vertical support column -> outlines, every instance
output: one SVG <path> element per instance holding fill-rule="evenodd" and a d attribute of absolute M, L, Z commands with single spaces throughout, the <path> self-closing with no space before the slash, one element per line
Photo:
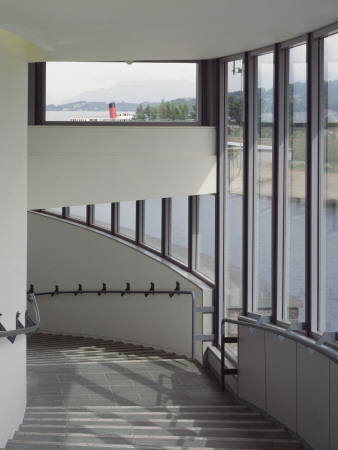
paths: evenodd
<path fill-rule="evenodd" d="M 198 225 L 197 217 L 198 213 L 198 196 L 189 196 L 189 214 L 188 223 L 189 231 L 188 254 L 188 263 L 189 271 L 192 272 L 196 270 L 197 247 Z"/>
<path fill-rule="evenodd" d="M 272 272 L 272 322 L 276 323 L 278 319 L 282 319 L 283 289 L 283 256 L 284 238 L 283 234 L 284 184 L 284 165 L 285 143 L 285 70 L 285 49 L 281 49 L 278 43 L 274 50 L 275 73 L 274 74 L 274 135 L 272 167 L 272 185 L 273 189 L 272 196 L 273 200 L 272 205 Z"/>
<path fill-rule="evenodd" d="M 113 235 L 119 232 L 119 203 L 112 203 L 112 218 L 111 222 L 112 228 L 112 233 Z"/>
<path fill-rule="evenodd" d="M 144 241 L 144 200 L 138 200 L 140 201 L 136 201 L 136 228 L 135 232 L 136 244 L 138 245 Z"/>
<path fill-rule="evenodd" d="M 320 212 L 319 207 L 319 132 L 319 70 L 319 39 L 313 40 L 310 33 L 307 39 L 308 82 L 308 88 L 307 92 L 308 104 L 307 155 L 307 162 L 308 168 L 306 182 L 306 259 L 305 293 L 306 305 L 306 322 L 308 325 L 308 334 L 310 334 L 310 330 L 317 330 L 318 326 L 318 303 L 319 287 L 318 282 L 319 268 L 319 216 Z"/>
<path fill-rule="evenodd" d="M 221 326 L 219 325 L 224 316 L 224 296 L 225 298 L 224 285 L 225 257 L 225 238 L 224 234 L 225 224 L 225 185 L 226 181 L 225 164 L 226 121 L 227 115 L 225 97 L 226 73 L 226 63 L 222 62 L 219 67 L 219 118 L 218 146 L 217 157 L 217 190 L 218 194 L 216 198 L 216 256 L 216 265 L 215 269 L 216 285 L 217 292 L 214 294 L 218 300 L 218 314 L 214 314 L 215 320 L 215 334 L 217 342 L 221 342 L 221 348 L 224 351 L 221 339 Z"/>
<path fill-rule="evenodd" d="M 167 198 L 163 198 L 165 199 L 162 199 L 162 234 L 161 239 L 162 253 L 163 257 L 165 257 L 169 255 L 169 249 L 170 231 L 170 227 L 171 205 L 171 199 Z"/>
<path fill-rule="evenodd" d="M 215 126 L 217 131 L 217 184 L 215 216 L 215 234 L 216 238 L 215 255 L 215 285 L 219 288 L 215 290 L 214 301 L 215 310 L 214 319 L 214 335 L 220 337 L 219 324 L 221 318 L 218 310 L 220 302 L 223 302 L 223 265 L 223 255 L 222 244 L 223 240 L 219 241 L 223 228 L 223 222 L 221 214 L 223 210 L 222 203 L 222 184 L 223 173 L 220 172 L 220 159 L 224 149 L 224 139 L 221 144 L 221 132 L 224 122 L 221 121 L 222 114 L 220 109 L 224 97 L 224 87 L 223 91 L 220 82 L 221 76 L 220 71 L 221 64 L 219 59 L 201 61 L 202 92 L 200 92 L 202 101 L 201 126 Z"/>
<path fill-rule="evenodd" d="M 94 220 L 95 209 L 95 205 L 87 205 L 86 218 L 86 222 L 87 226 L 89 226 L 93 224 Z"/>
<path fill-rule="evenodd" d="M 243 204 L 243 314 L 247 314 L 248 311 L 252 311 L 253 303 L 253 256 L 254 234 L 254 211 L 253 206 L 254 198 L 253 194 L 254 178 L 254 118 L 255 106 L 254 102 L 255 96 L 255 82 L 256 78 L 255 69 L 255 58 L 246 52 L 244 62 L 244 98 L 245 102 L 244 107 L 244 152 L 243 156 L 244 166 L 244 176 L 243 189 L 244 193 Z"/>

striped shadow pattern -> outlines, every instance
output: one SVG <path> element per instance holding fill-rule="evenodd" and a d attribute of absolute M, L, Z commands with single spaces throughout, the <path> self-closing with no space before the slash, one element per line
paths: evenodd
<path fill-rule="evenodd" d="M 23 423 L 7 444 L 6 449 L 27 450 L 79 450 L 100 449 L 167 450 L 218 449 L 293 450 L 303 449 L 299 442 L 291 438 L 287 431 L 279 428 L 272 422 L 265 420 L 263 416 L 236 402 L 229 392 L 221 392 L 218 381 L 207 370 L 185 357 L 155 349 L 126 343 L 74 336 L 56 335 L 38 333 L 28 340 L 27 361 L 28 403 Z"/>

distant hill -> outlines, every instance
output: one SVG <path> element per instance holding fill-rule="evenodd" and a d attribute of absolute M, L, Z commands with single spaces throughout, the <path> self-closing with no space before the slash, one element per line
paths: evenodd
<path fill-rule="evenodd" d="M 76 102 L 72 102 L 59 105 L 50 104 L 46 106 L 46 111 L 108 111 L 109 107 L 109 103 L 103 102 L 96 102 L 78 101 Z M 139 103 L 133 103 L 121 102 L 116 104 L 117 110 L 124 111 L 135 111 Z"/>
<path fill-rule="evenodd" d="M 77 101 L 58 105 L 50 104 L 46 106 L 46 111 L 108 111 L 109 107 L 109 103 L 103 102 L 97 102 Z M 139 103 L 119 102 L 116 105 L 117 111 L 128 112 L 136 112 L 137 108 L 140 104 Z M 170 101 L 170 103 L 174 103 L 178 105 L 186 103 L 188 105 L 189 111 L 193 111 L 193 107 L 196 103 L 196 98 L 179 98 Z M 144 108 L 149 105 L 158 107 L 161 102 L 146 102 L 148 101 L 142 102 Z"/>
<path fill-rule="evenodd" d="M 122 102 L 135 103 L 139 104 L 145 102 L 159 102 L 163 99 L 167 101 L 177 98 L 183 98 L 196 97 L 196 86 L 195 82 L 186 80 L 144 80 L 142 81 L 121 81 L 106 89 L 98 89 L 84 92 L 69 99 L 62 103 L 91 102 L 103 102 L 107 103 L 114 101 L 118 103 Z"/>

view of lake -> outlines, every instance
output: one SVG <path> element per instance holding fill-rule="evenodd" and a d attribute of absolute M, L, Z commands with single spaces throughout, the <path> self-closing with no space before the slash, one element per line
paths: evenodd
<path fill-rule="evenodd" d="M 82 118 L 86 119 L 91 118 L 97 118 L 101 120 L 104 119 L 109 119 L 109 110 L 105 111 L 46 111 L 46 121 L 70 121 L 75 118 Z"/>

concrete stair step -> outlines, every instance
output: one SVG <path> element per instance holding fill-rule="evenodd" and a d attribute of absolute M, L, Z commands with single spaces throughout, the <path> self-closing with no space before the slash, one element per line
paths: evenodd
<path fill-rule="evenodd" d="M 226 449 L 237 450 L 241 449 L 262 450 L 298 450 L 303 449 L 298 442 L 292 439 L 286 440 L 257 439 L 245 438 L 229 438 L 225 439 L 213 438 L 184 438 L 179 437 L 165 438 L 156 438 L 146 437 L 136 438 L 129 436 L 120 438 L 116 437 L 93 437 L 89 439 L 85 436 L 82 443 L 78 436 L 74 436 L 74 441 L 72 437 L 65 438 L 65 440 L 52 440 L 44 438 L 27 441 L 14 439 L 8 444 L 7 449 L 26 450 L 36 450 L 40 449 L 47 450 L 66 450 L 73 449 L 82 450 L 108 448 L 143 450 L 148 450 L 209 449 Z"/>
<path fill-rule="evenodd" d="M 166 360 L 177 359 L 177 354 L 166 354 L 165 356 L 147 355 L 143 356 L 139 356 L 131 355 L 130 357 L 121 355 L 120 357 L 104 358 L 106 357 L 96 358 L 92 358 L 91 361 L 92 364 L 97 363 L 108 362 L 106 363 L 118 361 L 122 362 L 124 361 L 128 362 L 133 361 L 137 362 L 138 361 L 142 362 L 143 361 L 152 361 L 150 360 L 159 361 Z M 44 366 L 60 364 L 66 364 L 87 363 L 87 359 L 66 359 L 60 360 L 55 361 L 51 360 L 38 361 L 27 361 L 27 367 L 36 366 Z"/>
<path fill-rule="evenodd" d="M 130 346 L 117 345 L 115 346 L 94 347 L 89 349 L 84 348 L 58 349 L 49 349 L 43 350 L 40 346 L 39 352 L 41 356 L 50 355 L 76 355 L 81 354 L 86 356 L 90 356 L 96 353 L 108 352 L 123 351 L 130 351 L 128 350 L 140 351 L 145 350 L 152 351 L 155 349 L 148 348 L 141 346 L 134 346 L 130 345 Z M 35 357 L 37 351 L 29 350 L 26 355 Z"/>
<path fill-rule="evenodd" d="M 198 427 L 196 428 L 207 427 L 230 429 L 233 428 L 264 429 L 274 429 L 277 427 L 274 423 L 262 420 L 253 421 L 249 420 L 244 420 L 240 421 L 236 420 L 192 419 L 175 419 L 174 421 L 171 419 L 159 419 L 153 418 L 149 420 L 133 419 L 106 419 L 98 418 L 94 419 L 84 418 L 65 418 L 43 419 L 28 418 L 23 421 L 22 430 L 28 430 L 29 427 L 41 427 L 41 430 L 48 426 L 57 427 L 66 426 L 70 427 L 77 426 L 91 427 L 100 426 L 112 428 L 127 427 L 144 427 L 149 425 L 156 428 L 170 428 L 174 426 L 181 428 Z"/>
<path fill-rule="evenodd" d="M 229 421 L 241 423 L 253 423 L 257 421 L 261 424 L 262 420 L 261 415 L 254 416 L 249 413 L 245 415 L 243 414 L 234 414 L 230 413 L 226 414 L 211 414 L 207 415 L 202 413 L 198 414 L 182 414 L 172 415 L 169 419 L 167 414 L 145 414 L 129 413 L 116 417 L 118 414 L 101 414 L 96 416 L 92 415 L 67 415 L 68 420 L 73 421 L 89 420 L 93 421 L 98 420 L 126 420 L 130 422 L 145 421 L 151 422 L 167 420 L 169 421 L 188 420 L 197 420 L 199 421 L 204 420 L 221 421 Z M 61 414 L 55 417 L 55 415 L 45 416 L 51 420 L 55 420 L 58 418 L 63 418 L 66 416 Z M 34 416 L 34 420 L 40 420 L 40 416 Z M 32 418 L 32 416 L 27 416 L 27 419 Z"/>
<path fill-rule="evenodd" d="M 107 348 L 107 347 L 96 348 L 89 351 L 83 350 L 77 350 L 73 349 L 70 351 L 67 350 L 51 351 L 52 350 L 40 352 L 40 356 L 48 356 L 53 355 L 64 356 L 62 355 L 73 356 L 80 354 L 89 357 L 98 353 L 113 353 L 121 351 L 122 352 L 130 352 L 132 351 L 136 353 L 139 352 L 149 352 L 160 353 L 162 354 L 166 352 L 160 349 L 156 349 L 143 347 L 129 346 L 125 347 L 120 346 L 112 347 Z M 35 357 L 37 356 L 35 352 L 28 352 L 28 355 Z"/>
<path fill-rule="evenodd" d="M 88 359 L 88 357 L 95 360 L 95 358 L 100 357 L 116 357 L 124 355 L 138 356 L 139 355 L 150 355 L 161 356 L 172 355 L 176 353 L 167 353 L 163 351 L 159 350 L 135 349 L 125 350 L 111 351 L 100 351 L 94 352 L 90 355 L 82 353 L 68 355 L 49 353 L 50 354 L 40 355 L 28 356 L 27 360 L 32 361 L 36 360 L 37 361 L 42 357 L 47 360 L 53 359 L 53 360 L 76 359 Z"/>
<path fill-rule="evenodd" d="M 225 446 L 221 447 L 212 447 L 210 446 L 206 447 L 201 445 L 185 446 L 178 445 L 162 446 L 142 445 L 142 446 L 127 444 L 104 444 L 86 445 L 79 443 L 57 443 L 39 442 L 27 443 L 20 441 L 18 442 L 14 441 L 5 448 L 16 450 L 75 450 L 106 449 L 108 448 L 124 450 L 219 450 L 220 448 L 232 450 L 238 450 L 242 449 L 251 450 L 300 450 L 304 448 L 295 443 L 281 444 L 275 443 L 272 447 L 270 443 L 251 444 L 249 443 L 241 443 L 235 444 L 232 442 Z"/>
<path fill-rule="evenodd" d="M 135 437 L 140 436 L 153 436 L 200 437 L 209 437 L 213 438 L 218 437 L 224 438 L 228 437 L 251 438 L 287 439 L 291 438 L 286 431 L 275 428 L 263 428 L 251 429 L 249 426 L 221 428 L 223 427 L 214 427 L 213 424 L 204 424 L 200 427 L 194 426 L 185 427 L 180 424 L 172 423 L 165 426 L 156 426 L 150 423 L 143 425 L 130 424 L 113 426 L 97 424 L 93 425 L 89 425 L 85 423 L 75 425 L 69 423 L 65 425 L 21 425 L 18 434 L 25 435 L 43 435 L 54 436 L 62 434 L 63 436 L 84 435 L 107 436 L 111 435 L 120 436 L 131 435 Z"/>
<path fill-rule="evenodd" d="M 203 406 L 194 405 L 156 406 L 139 406 L 135 405 L 115 406 L 114 405 L 101 407 L 70 408 L 60 407 L 26 407 L 26 414 L 33 413 L 56 413 L 60 412 L 69 414 L 76 413 L 74 414 L 103 413 L 113 413 L 120 412 L 124 414 L 132 413 L 136 413 L 140 414 L 145 413 L 155 413 L 162 412 L 170 414 L 177 413 L 201 413 L 206 414 L 216 412 L 249 412 L 260 417 L 259 413 L 254 412 L 247 406 L 235 403 L 233 404 L 221 404 L 223 405 L 214 404 Z"/>
<path fill-rule="evenodd" d="M 107 354 L 97 355 L 91 357 L 92 362 L 106 360 L 142 360 L 155 359 L 153 360 L 163 359 L 162 355 L 159 353 L 153 353 L 145 352 L 125 354 L 121 352 L 111 355 Z M 79 356 L 73 356 L 71 357 L 57 358 L 53 357 L 47 358 L 42 362 L 41 360 L 37 359 L 28 359 L 28 365 L 39 364 L 43 365 L 47 363 L 51 364 L 52 363 L 56 364 L 66 362 L 70 363 L 73 362 L 86 362 L 88 358 Z M 164 359 L 177 358 L 177 355 L 173 353 L 174 354 L 165 354 Z"/>
<path fill-rule="evenodd" d="M 119 345 L 112 346 L 105 346 L 92 348 L 89 350 L 81 348 L 56 348 L 49 347 L 45 349 L 40 347 L 35 348 L 37 349 L 27 351 L 27 355 L 32 356 L 37 356 L 37 352 L 38 350 L 41 356 L 58 355 L 73 355 L 82 354 L 88 357 L 97 353 L 105 352 L 126 351 L 138 351 L 157 352 L 166 353 L 161 349 L 155 349 L 150 347 L 127 345 L 129 346 Z"/>
<path fill-rule="evenodd" d="M 199 406 L 154 406 L 113 406 L 103 407 L 99 406 L 71 407 L 59 406 L 61 407 L 27 407 L 25 417 L 25 419 L 45 420 L 69 419 L 67 420 L 116 420 L 141 421 L 168 420 L 174 421 L 181 420 L 224 420 L 252 422 L 261 421 L 262 417 L 259 413 L 253 412 L 246 407 L 226 406 L 224 404 L 216 405 L 203 405 Z"/>

